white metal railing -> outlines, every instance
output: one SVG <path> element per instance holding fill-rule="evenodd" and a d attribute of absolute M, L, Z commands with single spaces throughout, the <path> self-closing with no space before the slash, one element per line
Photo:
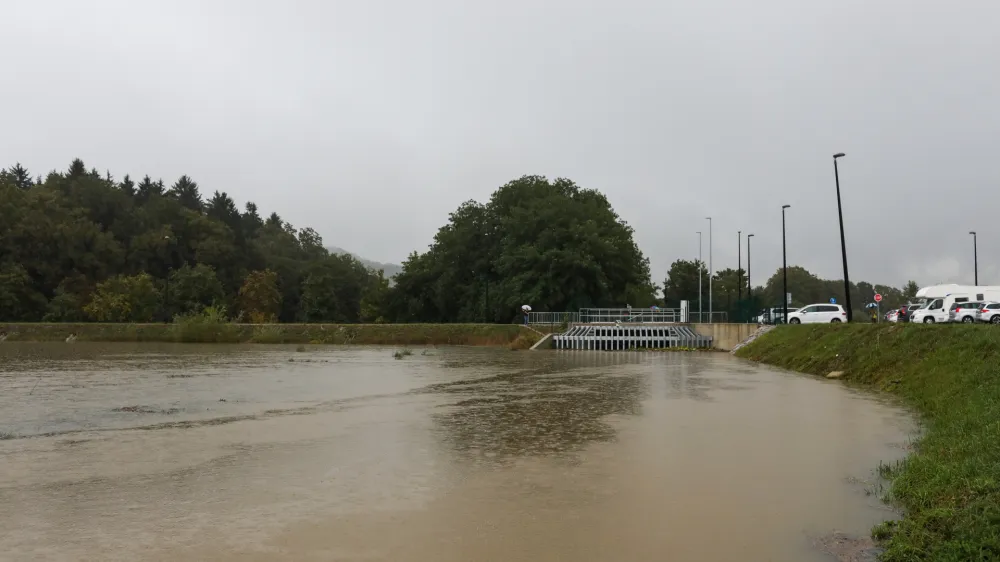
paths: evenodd
<path fill-rule="evenodd" d="M 571 324 L 580 322 L 580 312 L 529 312 L 528 324 L 541 325 L 560 325 L 564 323 Z"/>
<path fill-rule="evenodd" d="M 705 312 L 700 313 L 696 311 L 690 311 L 689 315 L 691 323 L 728 323 L 728 312 L 724 311 L 712 312 L 713 313 Z"/>
<path fill-rule="evenodd" d="M 529 312 L 528 321 L 529 325 L 553 325 L 586 323 L 678 323 L 682 321 L 680 309 L 669 309 L 657 308 L 653 309 L 621 308 L 585 308 L 577 312 Z M 690 311 L 688 321 L 692 323 L 707 323 L 712 322 L 723 323 L 728 322 L 728 313 L 724 311 L 711 313 Z"/>
<path fill-rule="evenodd" d="M 580 310 L 580 323 L 602 323 L 627 322 L 650 323 L 673 323 L 681 321 L 680 309 L 668 309 L 654 308 L 648 309 L 626 308 L 586 308 Z"/>

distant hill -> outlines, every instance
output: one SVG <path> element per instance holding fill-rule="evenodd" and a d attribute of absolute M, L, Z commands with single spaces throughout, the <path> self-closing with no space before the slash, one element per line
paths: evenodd
<path fill-rule="evenodd" d="M 366 259 L 354 253 L 338 247 L 328 246 L 327 249 L 332 254 L 350 255 L 371 269 L 382 270 L 386 278 L 390 279 L 394 276 L 402 271 L 402 266 L 397 264 L 385 263 L 377 262 Z"/>

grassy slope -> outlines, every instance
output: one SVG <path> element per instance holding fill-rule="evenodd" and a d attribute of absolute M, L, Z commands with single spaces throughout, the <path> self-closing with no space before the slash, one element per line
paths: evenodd
<path fill-rule="evenodd" d="M 169 324 L 6 324 L 0 323 L 0 331 L 8 334 L 7 341 L 63 341 L 71 334 L 76 334 L 78 341 L 125 341 L 261 343 L 369 344 L 376 345 L 455 345 L 508 346 L 515 342 L 522 346 L 528 341 L 537 341 L 536 336 L 518 325 L 430 324 L 376 324 L 364 325 L 276 324 L 258 325 L 209 323 Z"/>
<path fill-rule="evenodd" d="M 798 371 L 820 375 L 838 370 L 845 371 L 847 380 L 885 390 L 902 397 L 923 416 L 925 431 L 914 452 L 902 464 L 887 471 L 893 482 L 890 500 L 902 507 L 905 517 L 896 524 L 875 528 L 875 537 L 885 539 L 883 560 L 983 561 L 1000 559 L 1000 329 L 993 326 L 856 325 L 842 326 L 794 326 L 774 330 L 738 352 L 739 356 Z"/>

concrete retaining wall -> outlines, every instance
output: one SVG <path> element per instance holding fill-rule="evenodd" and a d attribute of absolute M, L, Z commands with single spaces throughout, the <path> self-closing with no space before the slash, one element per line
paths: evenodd
<path fill-rule="evenodd" d="M 711 324 L 699 323 L 700 324 L 691 324 L 697 334 L 705 336 L 709 336 L 713 338 L 713 348 L 725 351 L 730 351 L 739 344 L 747 339 L 757 330 L 758 326 L 754 324 L 716 323 Z"/>

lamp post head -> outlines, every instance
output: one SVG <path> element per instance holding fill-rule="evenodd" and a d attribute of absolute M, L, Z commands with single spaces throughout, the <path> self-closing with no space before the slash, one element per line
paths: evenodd
<path fill-rule="evenodd" d="M 749 234 L 748 233 L 747 238 L 753 237 L 756 235 L 754 234 Z"/>
<path fill-rule="evenodd" d="M 833 158 L 836 159 L 840 158 L 845 156 L 845 153 L 838 153 L 833 155 Z"/>
<path fill-rule="evenodd" d="M 969 234 L 975 236 L 976 236 L 976 231 L 970 231 Z"/>
<path fill-rule="evenodd" d="M 782 206 L 782 209 L 786 209 L 791 207 L 791 206 L 786 204 Z"/>

